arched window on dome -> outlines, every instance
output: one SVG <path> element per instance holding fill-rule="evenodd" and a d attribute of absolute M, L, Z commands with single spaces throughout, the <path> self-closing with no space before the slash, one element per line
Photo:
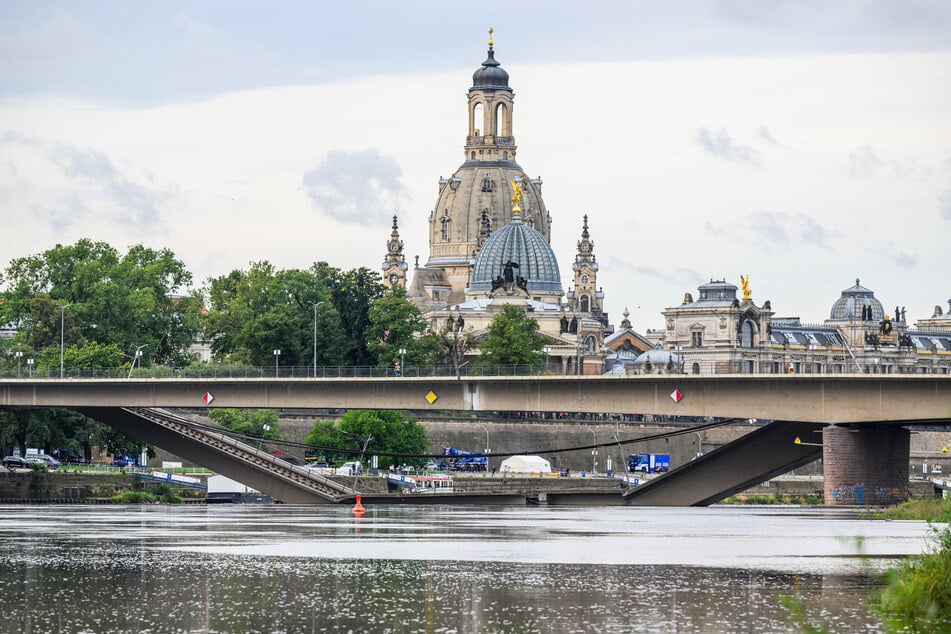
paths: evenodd
<path fill-rule="evenodd" d="M 492 133 L 497 136 L 510 136 L 510 132 L 508 129 L 507 106 L 503 103 L 496 106 Z"/>
<path fill-rule="evenodd" d="M 472 151 L 470 157 L 470 159 L 474 161 L 476 159 L 476 155 L 475 151 Z"/>
<path fill-rule="evenodd" d="M 441 223 L 441 238 L 444 242 L 449 240 L 449 229 L 450 219 L 447 211 L 440 221 Z"/>
<path fill-rule="evenodd" d="M 580 299 L 580 312 L 589 312 L 589 297 L 586 295 L 582 295 Z"/>
<path fill-rule="evenodd" d="M 748 321 L 744 321 L 741 327 L 740 346 L 744 348 L 752 348 L 754 344 L 753 343 L 754 328 L 752 322 Z"/>
<path fill-rule="evenodd" d="M 503 151 L 502 155 L 503 159 L 504 160 L 508 160 L 508 153 L 507 151 Z"/>
<path fill-rule="evenodd" d="M 472 111 L 470 123 L 470 129 L 472 136 L 476 137 L 480 136 L 480 129 L 484 129 L 485 119 L 485 113 L 484 106 L 481 102 L 474 105 Z"/>

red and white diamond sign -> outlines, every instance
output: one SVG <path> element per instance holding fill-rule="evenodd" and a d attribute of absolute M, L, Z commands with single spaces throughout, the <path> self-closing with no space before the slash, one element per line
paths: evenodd
<path fill-rule="evenodd" d="M 207 405 L 208 404 L 209 404 L 214 400 L 214 396 L 209 392 L 205 392 L 202 397 L 203 402 Z"/>
<path fill-rule="evenodd" d="M 670 398 L 676 403 L 680 403 L 679 402 L 683 397 L 684 396 L 682 392 L 681 392 L 677 389 L 676 389 L 670 394 Z"/>

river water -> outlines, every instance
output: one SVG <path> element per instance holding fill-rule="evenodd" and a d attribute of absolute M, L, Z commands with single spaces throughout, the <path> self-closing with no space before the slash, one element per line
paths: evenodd
<path fill-rule="evenodd" d="M 609 507 L 377 506 L 358 518 L 342 506 L 0 506 L 0 632 L 26 632 L 785 632 L 818 625 L 832 632 L 881 632 L 881 621 L 866 608 L 867 597 L 880 583 L 880 572 L 903 556 L 925 552 L 932 544 L 930 527 L 925 522 L 869 520 L 849 510 L 784 507 L 630 508 Z M 796 617 L 790 603 L 803 607 L 804 615 Z"/>

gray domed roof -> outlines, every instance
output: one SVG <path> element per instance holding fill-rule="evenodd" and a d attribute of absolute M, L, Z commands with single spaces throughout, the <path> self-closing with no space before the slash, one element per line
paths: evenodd
<path fill-rule="evenodd" d="M 863 315 L 862 311 L 863 307 L 872 307 L 872 321 L 879 321 L 884 318 L 885 312 L 881 302 L 874 297 L 873 291 L 860 285 L 858 278 L 855 285 L 842 291 L 841 296 L 833 305 L 830 314 L 830 320 L 848 320 L 850 317 L 855 320 L 861 320 Z"/>
<path fill-rule="evenodd" d="M 491 47 L 488 51 L 488 57 L 482 64 L 481 68 L 477 69 L 473 75 L 473 85 L 471 89 L 486 89 L 505 90 L 512 91 L 508 84 L 509 76 L 507 72 L 501 68 L 500 63 L 494 59 L 494 51 Z"/>
<path fill-rule="evenodd" d="M 506 262 L 512 262 L 518 265 L 515 274 L 526 279 L 526 290 L 530 293 L 537 291 L 562 293 L 560 274 L 556 258 L 548 242 L 539 232 L 523 223 L 517 213 L 510 223 L 491 235 L 479 251 L 474 264 L 470 291 L 493 291 L 493 281 L 503 275 Z"/>
<path fill-rule="evenodd" d="M 679 356 L 665 349 L 659 343 L 651 349 L 639 355 L 632 364 L 635 366 L 643 366 L 649 363 L 654 366 L 665 366 L 669 363 L 676 365 L 680 365 L 680 360 Z"/>

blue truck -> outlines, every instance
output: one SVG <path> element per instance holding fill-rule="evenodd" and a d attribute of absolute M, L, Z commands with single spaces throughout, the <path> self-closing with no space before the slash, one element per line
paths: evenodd
<path fill-rule="evenodd" d="M 448 447 L 443 449 L 443 461 L 447 469 L 459 471 L 487 471 L 488 465 L 488 457 L 482 452 L 474 452 Z"/>
<path fill-rule="evenodd" d="M 641 472 L 648 473 L 660 473 L 667 472 L 670 467 L 670 454 L 638 453 L 640 454 L 630 454 L 628 457 L 628 468 L 631 473 Z"/>

